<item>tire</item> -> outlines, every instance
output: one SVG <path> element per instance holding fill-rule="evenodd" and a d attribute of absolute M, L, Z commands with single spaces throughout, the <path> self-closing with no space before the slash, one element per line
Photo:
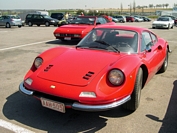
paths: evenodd
<path fill-rule="evenodd" d="M 135 111 L 138 107 L 140 103 L 140 99 L 142 86 L 143 80 L 143 72 L 142 68 L 139 68 L 138 72 L 136 76 L 136 80 L 135 82 L 134 89 L 131 95 L 131 100 L 127 102 L 124 104 L 123 103 L 123 108 L 127 109 L 128 110 Z"/>
<path fill-rule="evenodd" d="M 28 23 L 28 27 L 29 25 L 30 27 L 33 26 L 32 22 L 29 21 Z"/>
<path fill-rule="evenodd" d="M 161 68 L 160 69 L 158 72 L 158 73 L 162 73 L 165 72 L 168 66 L 168 49 L 166 52 L 166 56 Z"/>
<path fill-rule="evenodd" d="M 38 28 L 40 25 L 41 24 L 37 24 Z"/>
<path fill-rule="evenodd" d="M 171 28 L 172 30 L 173 28 L 173 24 Z"/>
<path fill-rule="evenodd" d="M 21 25 L 19 25 L 18 28 L 21 28 Z"/>
<path fill-rule="evenodd" d="M 11 27 L 10 23 L 6 23 L 6 28 L 11 28 Z"/>
<path fill-rule="evenodd" d="M 169 24 L 167 29 L 170 29 L 170 25 Z"/>
<path fill-rule="evenodd" d="M 45 26 L 48 27 L 50 26 L 49 22 L 45 22 Z"/>

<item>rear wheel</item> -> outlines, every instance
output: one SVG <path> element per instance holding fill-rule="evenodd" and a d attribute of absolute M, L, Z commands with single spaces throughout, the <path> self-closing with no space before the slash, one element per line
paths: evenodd
<path fill-rule="evenodd" d="M 18 25 L 18 28 L 21 28 L 21 25 Z"/>
<path fill-rule="evenodd" d="M 6 28 L 11 28 L 11 27 L 10 23 L 6 23 Z"/>
<path fill-rule="evenodd" d="M 138 72 L 136 76 L 136 80 L 135 82 L 134 89 L 131 95 L 131 100 L 127 102 L 123 105 L 124 108 L 132 111 L 135 111 L 138 107 L 140 103 L 140 99 L 142 86 L 143 80 L 143 72 L 142 68 L 139 68 Z"/>
<path fill-rule="evenodd" d="M 37 24 L 38 28 L 40 25 L 41 24 Z"/>
<path fill-rule="evenodd" d="M 166 56 L 162 66 L 160 70 L 159 69 L 159 73 L 161 73 L 165 72 L 168 66 L 168 49 L 166 52 Z"/>
<path fill-rule="evenodd" d="M 31 28 L 32 24 L 33 26 L 32 22 L 29 21 L 28 24 Z"/>

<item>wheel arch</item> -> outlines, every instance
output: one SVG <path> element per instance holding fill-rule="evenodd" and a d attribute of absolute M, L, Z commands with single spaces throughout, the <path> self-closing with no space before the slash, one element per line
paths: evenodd
<path fill-rule="evenodd" d="M 147 65 L 142 64 L 140 67 L 142 68 L 143 72 L 143 80 L 142 89 L 143 89 L 145 85 L 148 78 L 148 70 L 146 66 Z"/>

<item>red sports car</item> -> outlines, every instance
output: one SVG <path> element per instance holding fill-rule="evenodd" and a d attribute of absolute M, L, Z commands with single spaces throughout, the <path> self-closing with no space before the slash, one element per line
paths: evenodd
<path fill-rule="evenodd" d="M 100 25 L 92 29 L 75 47 L 67 47 L 61 46 L 55 47 L 43 52 L 35 58 L 31 68 L 27 73 L 23 81 L 19 87 L 20 92 L 29 96 L 33 96 L 41 101 L 42 106 L 65 113 L 65 108 L 70 108 L 83 111 L 102 111 L 114 108 L 121 105 L 126 109 L 134 111 L 138 108 L 140 101 L 141 90 L 150 79 L 158 72 L 165 72 L 168 65 L 168 56 L 169 46 L 167 42 L 148 29 L 130 26 L 110 25 Z"/>
<path fill-rule="evenodd" d="M 57 28 L 54 32 L 54 37 L 55 35 L 56 39 L 59 39 L 63 41 L 77 39 L 81 40 L 84 36 L 88 34 L 95 26 L 99 24 L 104 25 L 102 24 L 106 25 L 104 24 L 110 25 L 114 25 L 117 23 L 113 22 L 112 22 L 107 19 L 103 16 L 97 16 L 99 17 L 93 16 L 78 16 L 78 17 L 74 19 L 67 25 L 61 26 Z"/>

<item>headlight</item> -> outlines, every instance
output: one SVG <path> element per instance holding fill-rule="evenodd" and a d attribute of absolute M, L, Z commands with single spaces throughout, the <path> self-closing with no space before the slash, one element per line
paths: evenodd
<path fill-rule="evenodd" d="M 123 84 L 124 80 L 125 80 L 125 76 L 124 76 L 123 72 L 117 69 L 112 69 L 108 74 L 108 79 L 110 83 L 116 86 L 118 86 L 122 84 Z"/>
<path fill-rule="evenodd" d="M 53 20 L 51 20 L 51 22 L 56 22 Z"/>
<path fill-rule="evenodd" d="M 39 57 L 37 57 L 34 62 L 34 66 L 37 68 L 39 68 L 43 62 L 43 59 Z"/>

